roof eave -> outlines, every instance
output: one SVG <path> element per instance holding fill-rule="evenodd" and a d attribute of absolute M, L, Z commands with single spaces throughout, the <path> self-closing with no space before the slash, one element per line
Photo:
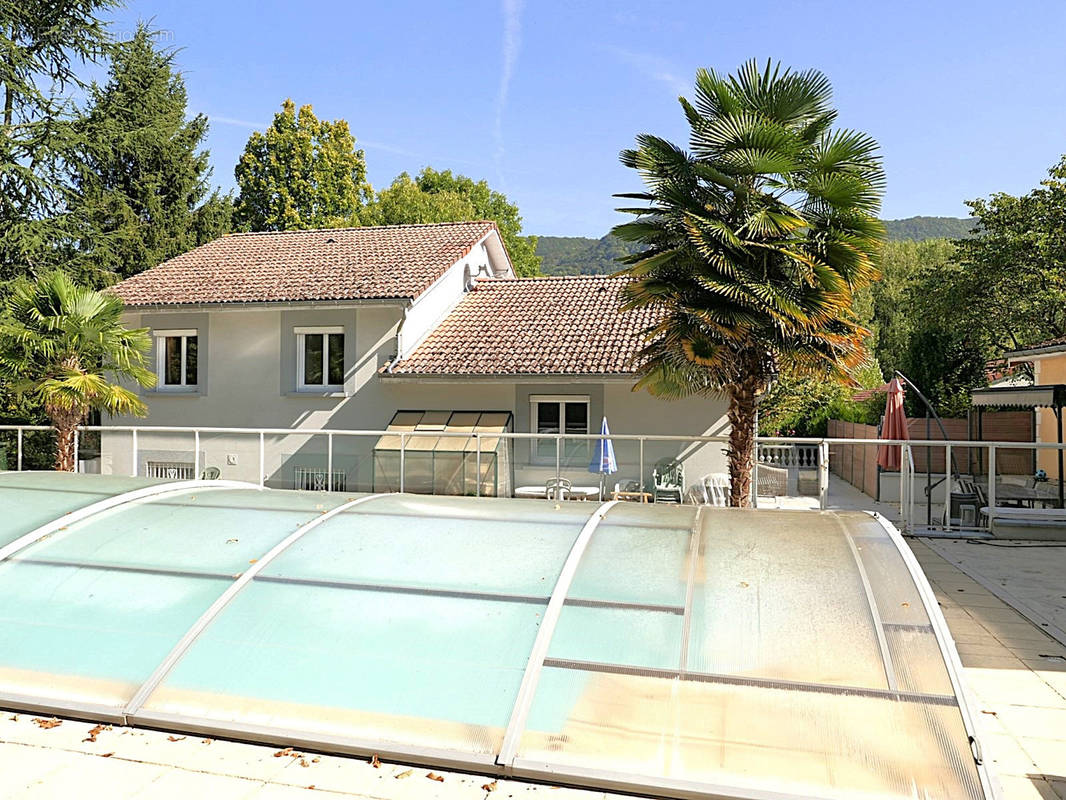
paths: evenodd
<path fill-rule="evenodd" d="M 414 299 L 410 297 L 397 297 L 395 298 L 357 298 L 330 300 L 256 301 L 235 301 L 192 303 L 171 303 L 125 304 L 124 311 L 134 313 L 171 312 L 234 311 L 247 311 L 297 308 L 318 308 L 322 307 L 337 308 L 379 307 L 407 307 Z"/>
<path fill-rule="evenodd" d="M 1066 353 L 1066 343 L 1062 343 L 1045 347 L 1039 347 L 1008 352 L 1004 354 L 1004 358 L 1010 363 L 1014 363 L 1020 361 L 1026 361 L 1036 358 L 1063 353 Z"/>
<path fill-rule="evenodd" d="M 444 373 L 404 373 L 381 371 L 381 378 L 392 382 L 456 382 L 460 383 L 483 382 L 533 383 L 544 382 L 577 383 L 602 382 L 632 383 L 640 377 L 638 372 L 619 373 Z"/>

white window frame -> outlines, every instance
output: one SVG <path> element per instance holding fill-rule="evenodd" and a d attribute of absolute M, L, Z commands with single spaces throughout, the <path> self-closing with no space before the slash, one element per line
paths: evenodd
<path fill-rule="evenodd" d="M 345 338 L 343 347 L 347 348 L 347 335 L 344 326 L 296 326 L 294 330 L 296 342 L 296 386 L 298 391 L 316 392 L 329 391 L 335 392 L 343 390 L 343 383 L 339 384 L 327 383 L 329 375 L 329 334 L 342 334 Z M 304 384 L 305 366 L 305 338 L 307 334 L 323 334 L 322 374 L 324 383 L 320 384 Z"/>
<path fill-rule="evenodd" d="M 177 329 L 155 330 L 153 334 L 155 342 L 156 356 L 156 373 L 157 379 L 155 391 L 185 393 L 198 391 L 200 372 L 202 364 L 198 329 Z M 165 383 L 166 367 L 166 338 L 181 338 L 181 384 L 169 384 Z M 189 336 L 198 338 L 197 357 L 197 383 L 187 383 L 187 345 Z"/>
<path fill-rule="evenodd" d="M 581 394 L 565 395 L 531 395 L 529 396 L 530 410 L 530 432 L 535 434 L 539 432 L 537 428 L 538 416 L 538 405 L 543 404 L 559 404 L 560 433 L 565 433 L 565 404 L 570 403 L 584 403 L 586 407 L 586 434 L 591 432 L 588 427 L 592 425 L 590 396 Z M 550 457 L 540 455 L 538 446 L 542 439 L 530 439 L 530 461 L 534 464 L 549 464 L 554 465 L 556 460 L 555 450 L 553 449 Z"/>

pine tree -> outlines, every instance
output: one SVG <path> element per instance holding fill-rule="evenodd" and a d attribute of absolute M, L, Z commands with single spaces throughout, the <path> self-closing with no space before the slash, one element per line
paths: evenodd
<path fill-rule="evenodd" d="M 355 140 L 345 120 L 319 121 L 309 104 L 297 110 L 293 101 L 288 98 L 266 132 L 253 132 L 234 172 L 239 190 L 235 210 L 235 223 L 243 229 L 257 231 L 296 230 L 358 224 L 358 214 L 373 193 L 365 178 L 364 151 L 355 149 Z"/>
<path fill-rule="evenodd" d="M 202 149 L 208 122 L 203 114 L 187 119 L 187 93 L 181 74 L 175 70 L 174 53 L 156 48 L 151 30 L 141 25 L 132 39 L 119 45 L 104 86 L 91 86 L 89 107 L 77 125 L 83 137 L 81 156 L 75 167 L 75 188 L 79 191 L 70 211 L 80 231 L 80 245 L 73 256 L 81 274 L 124 278 L 140 272 L 229 231 L 231 200 L 210 191 L 208 151 Z"/>
<path fill-rule="evenodd" d="M 63 243 L 69 239 L 68 216 L 64 213 L 71 191 L 66 165 L 79 139 L 70 121 L 69 90 L 83 86 L 76 71 L 80 64 L 94 61 L 110 52 L 111 42 L 100 16 L 118 3 L 111 0 L 0 0 L 0 235 L 0 289 L 14 276 L 46 270 L 64 261 Z"/>

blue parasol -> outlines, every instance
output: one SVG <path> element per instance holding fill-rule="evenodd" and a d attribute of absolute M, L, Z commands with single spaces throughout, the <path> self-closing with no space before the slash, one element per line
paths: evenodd
<path fill-rule="evenodd" d="M 618 466 L 614 450 L 613 443 L 609 437 L 610 433 L 606 417 L 604 417 L 601 426 L 601 438 L 596 441 L 592 456 L 588 468 L 589 473 L 600 474 L 600 498 L 604 498 L 605 486 L 605 475 L 618 472 Z"/>

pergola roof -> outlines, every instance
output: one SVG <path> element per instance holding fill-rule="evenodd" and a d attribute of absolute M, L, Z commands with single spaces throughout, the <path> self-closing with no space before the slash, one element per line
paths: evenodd
<path fill-rule="evenodd" d="M 1050 384 L 1049 385 L 1015 386 L 988 388 L 973 391 L 971 395 L 971 404 L 978 407 L 991 406 L 1006 406 L 1030 408 L 1043 407 L 1060 408 L 1066 405 L 1066 384 Z"/>

